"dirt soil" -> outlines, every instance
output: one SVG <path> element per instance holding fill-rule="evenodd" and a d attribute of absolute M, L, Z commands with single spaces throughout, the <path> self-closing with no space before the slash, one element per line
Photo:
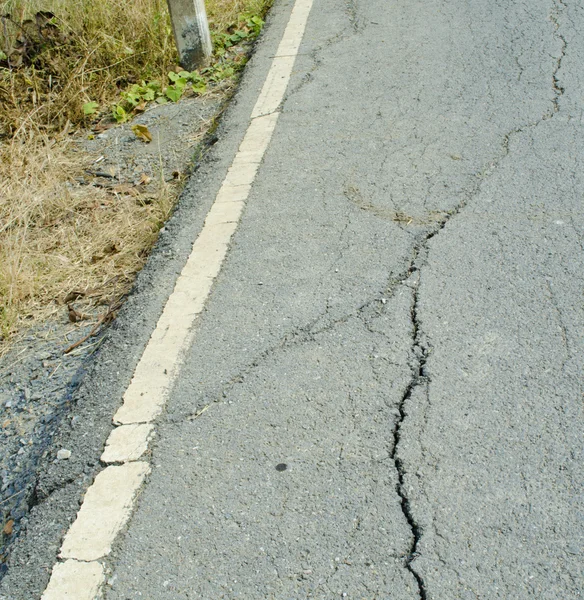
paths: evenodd
<path fill-rule="evenodd" d="M 87 135 L 78 142 L 81 148 L 95 157 L 92 167 L 87 170 L 87 177 L 77 183 L 83 185 L 94 185 L 125 190 L 124 186 L 137 186 L 146 181 L 153 188 L 161 178 L 167 182 L 183 179 L 188 172 L 198 145 L 209 129 L 213 126 L 223 101 L 220 93 L 215 93 L 211 96 L 186 98 L 175 104 L 156 105 L 128 123 L 113 127 L 96 135 L 90 140 Z M 149 143 L 144 142 L 133 132 L 132 127 L 137 125 L 146 126 L 153 140 Z"/>

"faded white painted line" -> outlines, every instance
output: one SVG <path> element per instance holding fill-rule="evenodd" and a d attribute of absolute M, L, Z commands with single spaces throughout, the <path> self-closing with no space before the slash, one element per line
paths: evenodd
<path fill-rule="evenodd" d="M 175 288 L 168 301 L 134 374 L 133 378 L 124 396 L 124 402 L 113 418 L 116 424 L 148 423 L 155 419 L 163 409 L 169 389 L 178 372 L 181 357 L 191 341 L 191 330 L 196 318 L 202 311 L 215 279 L 220 270 L 226 255 L 231 237 L 236 229 L 254 178 L 276 125 L 279 112 L 252 120 L 228 173 L 207 216 L 203 229 L 194 244 L 191 254 L 176 283 Z"/>
<path fill-rule="evenodd" d="M 154 425 L 150 424 L 137 424 L 123 425 L 114 429 L 107 440 L 105 449 L 101 457 L 101 461 L 105 463 L 120 463 L 137 460 L 146 452 L 148 445 L 153 433 Z"/>
<path fill-rule="evenodd" d="M 103 566 L 98 561 L 88 562 L 81 562 L 73 560 L 67 560 L 54 566 L 50 582 L 43 595 L 41 600 L 94 600 L 98 593 L 104 580 L 104 573 Z"/>
<path fill-rule="evenodd" d="M 152 423 L 163 409 L 171 386 L 178 374 L 182 358 L 192 341 L 194 325 L 202 311 L 227 254 L 231 238 L 237 227 L 253 182 L 275 129 L 279 115 L 278 109 L 283 100 L 309 15 L 313 0 L 296 0 L 284 34 L 250 118 L 248 129 L 189 256 L 139 362 L 131 382 L 124 395 L 123 403 L 113 418 L 117 426 L 111 433 L 102 456 L 102 461 L 111 465 L 99 473 L 87 492 L 77 518 L 66 534 L 59 557 L 66 560 L 55 565 L 43 600 L 74 598 L 78 600 L 93 598 L 98 592 L 103 579 L 103 568 L 99 560 L 108 555 L 115 538 L 130 517 L 135 498 L 149 469 L 148 463 L 139 460 L 146 450 L 153 431 Z"/>
<path fill-rule="evenodd" d="M 274 113 L 278 108 L 282 101 L 289 82 L 296 56 L 275 56 L 269 74 L 252 114 L 252 118 L 255 118 Z"/>
<path fill-rule="evenodd" d="M 83 503 L 75 521 L 65 536 L 60 554 L 61 558 L 83 561 L 95 561 L 108 555 L 111 551 L 111 546 L 117 534 L 129 518 L 135 497 L 145 476 L 151 470 L 147 462 L 130 462 L 120 466 L 109 466 L 98 474 L 94 482 L 87 491 Z"/>
<path fill-rule="evenodd" d="M 272 63 L 270 70 L 259 97 L 252 112 L 252 119 L 275 112 L 283 100 L 292 72 L 293 66 L 303 37 L 306 24 L 312 5 L 312 0 L 297 0 L 293 9 L 284 34 Z"/>

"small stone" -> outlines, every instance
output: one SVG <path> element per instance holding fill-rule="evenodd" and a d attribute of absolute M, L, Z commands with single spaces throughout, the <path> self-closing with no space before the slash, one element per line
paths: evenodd
<path fill-rule="evenodd" d="M 57 453 L 57 459 L 60 460 L 68 460 L 71 456 L 71 451 L 67 449 L 60 449 Z"/>

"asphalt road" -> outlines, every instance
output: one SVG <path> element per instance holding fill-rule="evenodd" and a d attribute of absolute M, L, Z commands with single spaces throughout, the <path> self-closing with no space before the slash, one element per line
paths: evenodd
<path fill-rule="evenodd" d="M 393 0 L 315 0 L 279 122 L 251 192 L 243 218 L 163 417 L 152 450 L 153 470 L 131 522 L 110 557 L 106 600 L 253 599 L 574 599 L 584 595 L 584 535 L 583 370 L 584 356 L 584 175 L 582 109 L 584 101 L 584 9 L 571 1 Z M 232 158 L 291 9 L 291 3 L 278 1 L 211 157 L 190 183 L 190 202 L 215 193 Z M 159 264 L 148 276 L 168 287 L 174 273 Z M 176 243 L 178 256 L 189 245 L 184 235 Z"/>

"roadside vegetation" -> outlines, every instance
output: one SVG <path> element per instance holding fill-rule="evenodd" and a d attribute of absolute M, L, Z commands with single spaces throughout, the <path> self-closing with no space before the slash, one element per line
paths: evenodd
<path fill-rule="evenodd" d="M 187 73 L 179 67 L 165 0 L 0 0 L 0 355 L 15 334 L 53 312 L 65 310 L 71 294 L 82 293 L 94 304 L 112 308 L 126 294 L 137 271 L 141 268 L 177 198 L 178 188 L 161 177 L 155 194 L 145 199 L 138 188 L 131 194 L 114 194 L 99 187 L 71 185 L 87 168 L 87 157 L 76 141 L 81 134 L 91 136 L 148 109 L 152 103 L 178 102 L 184 95 L 228 94 L 246 60 L 246 49 L 259 32 L 271 0 L 206 0 L 216 54 L 209 65 L 201 70 Z M 134 134 L 148 142 L 148 130 L 136 128 Z"/>

